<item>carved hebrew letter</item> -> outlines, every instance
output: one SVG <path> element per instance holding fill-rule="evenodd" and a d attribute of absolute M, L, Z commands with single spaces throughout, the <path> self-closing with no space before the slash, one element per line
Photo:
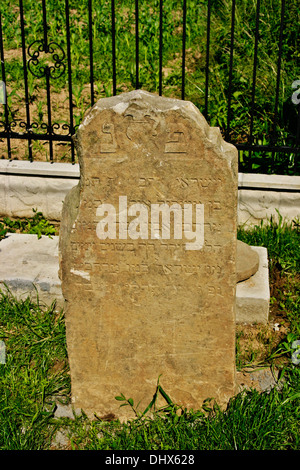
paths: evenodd
<path fill-rule="evenodd" d="M 186 153 L 186 137 L 185 130 L 183 125 L 174 125 L 173 123 L 169 129 L 169 136 L 167 141 L 165 145 L 165 153 Z"/>
<path fill-rule="evenodd" d="M 102 129 L 102 135 L 100 147 L 100 152 L 103 153 L 115 153 L 117 149 L 116 139 L 115 138 L 114 125 L 109 123 L 104 123 Z"/>

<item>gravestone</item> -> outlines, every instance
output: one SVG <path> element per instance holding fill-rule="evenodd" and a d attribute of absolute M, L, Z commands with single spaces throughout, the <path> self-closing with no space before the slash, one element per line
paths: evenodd
<path fill-rule="evenodd" d="M 222 407 L 235 392 L 235 312 L 237 193 L 237 150 L 223 140 L 218 129 L 209 127 L 205 119 L 191 102 L 165 98 L 138 90 L 99 100 L 89 112 L 79 127 L 75 140 L 80 164 L 80 183 L 68 193 L 64 203 L 60 236 L 60 274 L 65 301 L 67 342 L 72 384 L 72 399 L 75 407 L 83 409 L 88 415 L 113 416 L 123 420 L 133 416 L 130 407 L 121 407 L 115 396 L 122 394 L 132 398 L 142 412 L 151 400 L 159 377 L 161 385 L 174 402 L 187 408 L 199 409 L 206 398 L 214 398 Z"/>

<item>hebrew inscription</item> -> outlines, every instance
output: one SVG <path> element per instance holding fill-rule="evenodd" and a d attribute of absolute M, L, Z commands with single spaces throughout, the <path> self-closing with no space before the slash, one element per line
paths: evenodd
<path fill-rule="evenodd" d="M 101 140 L 101 144 L 100 151 L 103 153 L 115 153 L 117 148 L 116 139 L 115 137 L 114 126 L 113 124 L 105 123 L 102 127 L 103 136 Z"/>
<path fill-rule="evenodd" d="M 121 419 L 132 417 L 129 407 L 120 408 L 114 397 L 122 393 L 129 394 L 142 408 L 147 406 L 153 395 L 158 378 L 175 403 L 197 410 L 206 398 L 214 397 L 220 404 L 226 403 L 235 391 L 235 319 L 237 168 L 237 150 L 222 140 L 218 130 L 210 128 L 198 110 L 189 102 L 164 98 L 138 90 L 96 102 L 78 129 L 76 140 L 81 171 L 80 182 L 65 198 L 60 235 L 60 274 L 65 302 L 67 341 L 70 365 L 73 404 L 92 416 L 96 413 L 99 417 L 111 414 Z"/>
<path fill-rule="evenodd" d="M 170 129 L 168 129 L 168 140 L 165 145 L 165 153 L 186 153 L 187 137 L 187 131 L 185 126 L 181 124 L 172 124 Z"/>

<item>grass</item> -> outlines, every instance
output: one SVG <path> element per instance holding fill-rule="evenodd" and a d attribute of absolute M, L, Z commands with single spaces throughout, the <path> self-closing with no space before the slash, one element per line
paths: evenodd
<path fill-rule="evenodd" d="M 148 413 L 122 424 L 118 421 L 89 420 L 84 413 L 75 414 L 74 418 L 54 416 L 55 408 L 60 404 L 70 404 L 70 379 L 65 334 L 64 313 L 56 310 L 54 303 L 49 307 L 41 305 L 38 299 L 17 300 L 4 288 L 0 293 L 0 339 L 6 345 L 6 362 L 0 365 L 0 450 L 42 450 L 63 448 L 85 450 L 300 450 L 299 420 L 300 416 L 300 366 L 291 363 L 292 343 L 295 339 L 300 339 L 299 266 L 300 253 L 299 244 L 300 233 L 298 224 L 289 225 L 279 219 L 278 223 L 272 220 L 268 225 L 258 226 L 249 231 L 239 230 L 239 238 L 253 245 L 262 245 L 268 248 L 270 259 L 270 276 L 272 299 L 269 325 L 255 325 L 237 329 L 237 369 L 247 373 L 250 367 L 271 367 L 279 373 L 278 386 L 269 391 L 261 392 L 252 388 L 239 392 L 231 400 L 225 410 L 221 410 L 216 403 L 208 398 L 202 409 L 188 411 L 180 408 L 170 400 L 172 390 L 163 390 L 158 386 L 155 394 L 162 394 L 166 400 L 166 408 L 157 410 L 152 416 Z M 130 398 L 119 396 L 120 404 L 135 407 Z M 274 330 L 274 322 L 279 325 L 279 331 Z M 155 403 L 149 396 L 149 406 Z"/>
<path fill-rule="evenodd" d="M 33 209 L 34 216 L 25 218 L 12 219 L 8 217 L 4 217 L 0 219 L 0 240 L 5 237 L 8 232 L 13 233 L 21 233 L 36 234 L 39 239 L 43 235 L 51 237 L 58 234 L 58 228 L 56 227 L 47 220 L 45 218 L 42 213 L 37 211 L 38 210 Z"/>
<path fill-rule="evenodd" d="M 207 119 L 212 126 L 219 126 L 223 134 L 236 143 L 247 143 L 251 125 L 253 69 L 255 46 L 256 0 L 240 0 L 236 2 L 230 130 L 227 136 L 227 108 L 229 80 L 231 10 L 232 1 L 227 0 L 213 0 L 211 4 L 211 26 L 209 60 L 209 102 Z M 292 83 L 300 77 L 300 67 L 298 39 L 300 33 L 299 8 L 296 0 L 291 0 L 286 6 L 280 71 L 278 117 L 274 123 L 275 99 L 280 31 L 281 3 L 274 0 L 264 0 L 261 4 L 259 23 L 258 59 L 256 80 L 253 128 L 254 142 L 260 144 L 295 145 L 296 139 L 297 106 L 292 102 Z M 185 84 L 185 98 L 193 102 L 201 111 L 205 111 L 207 15 L 207 0 L 189 0 L 187 4 Z M 70 0 L 70 41 L 72 72 L 74 125 L 78 125 L 91 104 L 90 83 L 89 19 L 87 1 Z M 3 30 L 6 80 L 10 120 L 15 121 L 18 129 L 21 120 L 25 120 L 25 96 L 18 0 L 2 0 L 1 7 Z M 163 96 L 181 97 L 182 79 L 181 75 L 183 26 L 182 1 L 170 0 L 163 5 Z M 158 94 L 159 86 L 159 0 L 139 0 L 139 87 Z M 111 6 L 109 1 L 103 0 L 93 2 L 92 27 L 95 99 L 112 95 L 112 75 Z M 136 88 L 135 51 L 135 3 L 128 0 L 117 0 L 116 5 L 116 48 L 117 94 Z M 265 153 L 243 151 L 241 155 L 240 164 L 241 171 L 270 172 L 292 174 L 299 174 L 300 169 L 295 154 Z M 61 57 L 61 50 L 67 52 L 65 1 L 47 0 L 48 41 L 57 43 L 55 51 Z M 35 132 L 43 132 L 47 121 L 45 77 L 37 78 L 28 71 L 30 120 L 36 123 Z M 61 126 L 69 124 L 68 72 L 67 67 L 61 75 L 51 79 L 51 108 L 53 122 L 58 122 Z M 41 3 L 33 0 L 24 0 L 24 16 L 27 49 L 33 41 L 41 41 L 43 37 L 43 21 Z M 13 158 L 28 158 L 27 142 L 13 141 Z M 69 143 L 55 144 L 55 157 L 57 161 L 69 159 Z M 34 159 L 48 159 L 48 144 L 41 141 L 39 149 L 35 144 Z M 43 53 L 39 56 L 40 64 L 53 65 L 53 56 Z M 37 48 L 37 44 L 27 51 L 26 59 Z M 0 149 L 2 157 L 6 152 L 4 142 Z M 31 70 L 37 72 L 39 66 L 32 64 Z M 62 126 L 58 132 L 64 132 Z"/>
<path fill-rule="evenodd" d="M 1 340 L 5 342 L 6 348 L 6 365 L 1 365 L 0 372 L 1 381 L 0 428 L 0 435 L 1 449 L 12 450 L 41 449 L 51 442 L 51 429 L 49 429 L 49 420 L 52 415 L 53 404 L 50 400 L 48 404 L 49 397 L 65 395 L 69 390 L 68 370 L 65 340 L 64 320 L 62 314 L 57 314 L 54 310 L 54 305 L 50 308 L 45 310 L 36 303 L 27 299 L 19 302 L 10 295 L 2 292 L 0 301 L 1 321 Z"/>

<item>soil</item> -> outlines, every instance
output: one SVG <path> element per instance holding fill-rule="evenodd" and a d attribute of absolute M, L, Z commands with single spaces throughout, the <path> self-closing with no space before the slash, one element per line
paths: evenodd
<path fill-rule="evenodd" d="M 244 369 L 239 375 L 239 379 L 243 382 L 245 386 L 253 386 L 258 389 L 262 389 L 260 384 L 253 377 L 253 370 L 259 370 L 261 366 L 268 364 L 268 359 L 274 353 L 286 336 L 289 330 L 290 324 L 287 313 L 282 307 L 280 300 L 282 296 L 282 292 L 286 291 L 289 281 L 288 276 L 281 271 L 280 267 L 274 266 L 270 274 L 270 294 L 271 300 L 270 304 L 269 321 L 266 325 L 261 325 L 257 324 L 251 325 L 237 325 L 237 332 L 239 351 L 243 364 L 249 363 L 249 367 Z M 278 370 L 289 360 L 285 355 L 272 358 L 273 370 L 269 369 L 269 374 L 276 377 L 277 373 L 274 367 Z"/>

